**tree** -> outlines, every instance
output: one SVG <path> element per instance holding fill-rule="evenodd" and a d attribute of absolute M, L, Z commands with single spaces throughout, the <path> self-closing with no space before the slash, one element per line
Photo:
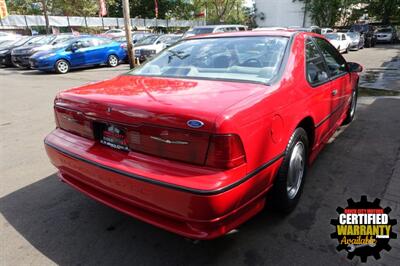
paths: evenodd
<path fill-rule="evenodd" d="M 395 22 L 399 23 L 400 21 L 400 0 L 367 0 L 368 8 L 367 6 L 368 14 L 369 16 L 381 21 L 382 24 L 389 24 L 393 22 Z"/>
<path fill-rule="evenodd" d="M 304 2 L 305 10 L 310 16 L 310 17 L 315 24 L 321 27 L 333 27 L 340 17 L 342 5 L 343 0 L 298 0 L 299 1 Z"/>

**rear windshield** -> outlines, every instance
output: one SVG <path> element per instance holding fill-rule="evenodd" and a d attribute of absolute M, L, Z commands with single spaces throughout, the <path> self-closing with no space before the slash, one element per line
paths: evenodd
<path fill-rule="evenodd" d="M 340 36 L 337 34 L 328 34 L 324 36 L 326 37 L 326 38 L 330 40 L 340 40 Z"/>
<path fill-rule="evenodd" d="M 129 73 L 133 75 L 138 75 L 168 77 L 183 77 L 198 78 L 221 79 L 250 81 L 266 83 L 276 76 L 282 61 L 288 41 L 287 37 L 258 36 L 260 37 L 240 37 L 218 38 L 192 39 L 183 41 L 172 47 L 165 50 L 152 60 Z"/>
<path fill-rule="evenodd" d="M 350 31 L 363 32 L 367 32 L 368 30 L 368 25 L 353 25 L 352 27 L 351 25 Z"/>
<path fill-rule="evenodd" d="M 214 29 L 215 28 L 195 28 L 188 33 L 190 33 L 195 35 L 204 34 L 212 33 Z"/>
<path fill-rule="evenodd" d="M 142 39 L 137 42 L 136 45 L 151 45 L 160 37 L 156 35 L 152 35 L 154 36 L 149 36 Z"/>
<path fill-rule="evenodd" d="M 349 37 L 354 38 L 358 38 L 359 37 L 359 33 L 355 32 L 350 32 L 346 33 Z"/>

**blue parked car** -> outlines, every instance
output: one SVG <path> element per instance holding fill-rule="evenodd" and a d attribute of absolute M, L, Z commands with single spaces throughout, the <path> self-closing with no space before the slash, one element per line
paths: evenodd
<path fill-rule="evenodd" d="M 53 49 L 41 52 L 35 53 L 29 60 L 31 68 L 43 71 L 55 71 L 56 73 L 63 74 L 67 73 L 70 69 L 105 64 L 111 67 L 118 66 L 119 62 L 125 60 L 126 56 L 126 51 L 122 48 L 120 43 L 114 41 L 106 38 L 100 37 L 86 36 L 84 37 L 77 37 L 58 44 L 53 47 Z"/>

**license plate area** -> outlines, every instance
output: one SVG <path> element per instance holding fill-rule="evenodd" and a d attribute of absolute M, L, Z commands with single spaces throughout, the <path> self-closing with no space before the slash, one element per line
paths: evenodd
<path fill-rule="evenodd" d="M 102 144 L 118 150 L 127 151 L 129 151 L 129 149 L 126 138 L 126 129 L 118 125 L 107 123 L 99 123 L 95 122 L 93 126 L 96 140 L 97 140 Z"/>

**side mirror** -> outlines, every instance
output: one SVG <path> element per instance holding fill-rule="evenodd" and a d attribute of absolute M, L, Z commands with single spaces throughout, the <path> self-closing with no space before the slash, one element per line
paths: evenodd
<path fill-rule="evenodd" d="M 352 62 L 348 62 L 347 64 L 349 72 L 361 72 L 363 71 L 363 67 L 360 64 Z"/>

